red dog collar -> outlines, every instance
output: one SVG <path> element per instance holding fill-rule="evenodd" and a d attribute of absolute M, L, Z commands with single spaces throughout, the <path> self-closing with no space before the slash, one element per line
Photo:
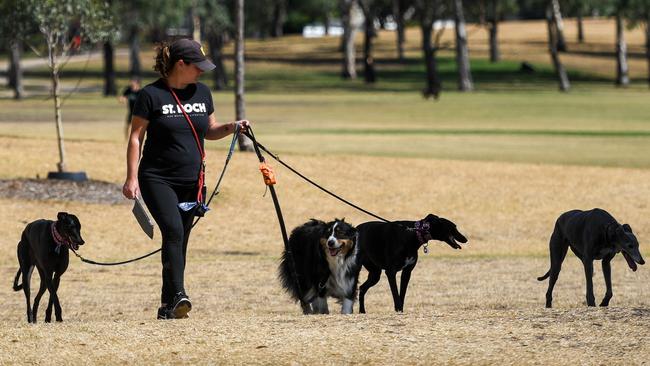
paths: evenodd
<path fill-rule="evenodd" d="M 69 240 L 67 240 L 57 231 L 56 226 L 56 222 L 51 223 L 51 231 L 52 237 L 56 244 L 55 252 L 58 254 L 60 251 L 61 246 L 64 245 L 70 248 L 70 244 Z"/>

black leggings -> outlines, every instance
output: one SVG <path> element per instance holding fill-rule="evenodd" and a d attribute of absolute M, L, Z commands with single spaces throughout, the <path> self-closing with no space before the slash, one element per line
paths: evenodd
<path fill-rule="evenodd" d="M 197 189 L 196 184 L 188 185 L 176 185 L 153 179 L 139 178 L 139 185 L 143 200 L 160 229 L 162 236 L 162 249 L 161 253 L 162 267 L 162 283 L 161 304 L 171 304 L 176 293 L 185 292 L 184 285 L 184 274 L 187 246 L 193 220 L 194 210 L 183 211 L 178 208 L 178 202 L 196 202 Z"/>

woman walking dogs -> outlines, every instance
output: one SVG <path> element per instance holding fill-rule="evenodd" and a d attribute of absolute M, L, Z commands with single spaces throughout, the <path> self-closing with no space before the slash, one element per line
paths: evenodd
<path fill-rule="evenodd" d="M 123 195 L 131 200 L 140 194 L 160 229 L 162 236 L 162 283 L 161 306 L 158 310 L 158 319 L 173 319 L 186 318 L 192 306 L 184 287 L 184 273 L 188 241 L 194 216 L 201 216 L 204 211 L 204 139 L 214 140 L 222 138 L 234 132 L 238 123 L 244 132 L 250 123 L 246 120 L 222 124 L 216 122 L 212 97 L 208 87 L 196 80 L 203 72 L 211 70 L 216 66 L 207 59 L 199 43 L 188 39 L 180 39 L 168 45 L 161 45 L 157 51 L 154 69 L 160 73 L 161 78 L 141 90 L 133 110 L 132 125 L 127 152 L 127 176 L 123 188 Z M 146 133 L 146 137 L 140 160 L 141 147 Z"/>

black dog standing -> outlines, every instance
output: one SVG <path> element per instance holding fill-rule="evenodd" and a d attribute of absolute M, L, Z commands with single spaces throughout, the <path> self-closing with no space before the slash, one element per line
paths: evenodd
<path fill-rule="evenodd" d="M 359 295 L 359 313 L 365 313 L 364 299 L 366 291 L 380 280 L 382 269 L 386 272 L 394 302 L 395 311 L 402 312 L 407 288 L 411 274 L 417 262 L 419 248 L 424 245 L 430 240 L 437 240 L 445 242 L 454 249 L 462 249 L 456 241 L 467 243 L 466 237 L 459 232 L 452 221 L 430 214 L 424 219 L 419 221 L 369 222 L 357 226 L 361 263 L 369 272 L 367 280 L 360 286 Z M 397 288 L 396 273 L 402 270 L 399 293 Z"/>
<path fill-rule="evenodd" d="M 28 224 L 22 233 L 21 239 L 17 247 L 17 254 L 20 267 L 16 275 L 13 287 L 14 291 L 18 291 L 22 288 L 26 298 L 28 322 L 35 323 L 40 299 L 47 288 L 50 294 L 48 306 L 46 312 L 45 322 L 51 322 L 52 305 L 54 305 L 56 321 L 62 321 L 62 312 L 57 293 L 61 275 L 66 271 L 69 261 L 69 248 L 76 250 L 85 243 L 80 234 L 81 226 L 76 216 L 65 212 L 58 212 L 57 221 L 41 219 Z M 30 278 L 35 266 L 40 274 L 41 284 L 39 290 L 34 300 L 33 309 L 30 304 Z M 22 284 L 17 284 L 22 273 Z"/>
<path fill-rule="evenodd" d="M 549 271 L 543 276 L 538 278 L 539 282 L 550 277 L 549 285 L 546 295 L 546 308 L 552 307 L 552 292 L 559 275 L 563 261 L 569 247 L 583 263 L 586 277 L 586 298 L 588 306 L 595 306 L 592 278 L 593 274 L 593 259 L 602 260 L 602 268 L 606 285 L 606 294 L 599 306 L 607 306 L 612 296 L 611 273 L 610 261 L 618 252 L 622 253 L 628 265 L 635 272 L 637 268 L 637 263 L 642 265 L 645 263 L 639 251 L 639 244 L 629 224 L 620 225 L 606 210 L 596 208 L 588 211 L 574 210 L 563 213 L 556 221 L 555 227 L 550 239 L 550 255 L 551 265 Z"/>

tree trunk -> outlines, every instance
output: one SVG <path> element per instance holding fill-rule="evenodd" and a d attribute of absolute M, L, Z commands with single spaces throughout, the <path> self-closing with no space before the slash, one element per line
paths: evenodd
<path fill-rule="evenodd" d="M 359 0 L 359 2 L 363 11 L 365 19 L 364 24 L 365 31 L 364 42 L 364 79 L 366 83 L 374 83 L 376 80 L 376 75 L 373 56 L 373 38 L 375 37 L 374 22 L 375 17 L 373 0 Z"/>
<path fill-rule="evenodd" d="M 24 93 L 23 84 L 23 73 L 21 68 L 20 59 L 22 46 L 22 42 L 19 40 L 13 40 L 10 46 L 9 69 L 9 73 L 8 77 L 9 81 L 9 86 L 13 89 L 14 93 L 14 99 L 18 100 L 22 98 Z"/>
<path fill-rule="evenodd" d="M 212 73 L 215 90 L 221 90 L 225 89 L 228 83 L 227 75 L 223 61 L 223 53 L 222 53 L 224 42 L 224 37 L 223 33 L 218 34 L 210 33 L 206 36 L 208 44 L 211 60 L 216 66 Z"/>
<path fill-rule="evenodd" d="M 341 0 L 341 6 L 342 22 L 344 30 L 342 42 L 343 48 L 343 54 L 342 77 L 345 79 L 355 79 L 357 75 L 356 70 L 355 49 L 355 45 L 354 43 L 356 30 L 353 23 L 352 16 L 352 9 L 355 0 Z"/>
<path fill-rule="evenodd" d="M 392 0 L 392 10 L 394 19 L 396 23 L 396 29 L 397 57 L 400 62 L 404 61 L 404 46 L 405 38 L 404 15 L 404 11 L 403 7 L 402 0 Z"/>
<path fill-rule="evenodd" d="M 578 43 L 584 43 L 584 38 L 583 19 L 582 8 L 582 4 L 580 4 L 577 10 L 577 39 Z"/>
<path fill-rule="evenodd" d="M 279 37 L 283 36 L 283 28 L 286 18 L 286 0 L 274 0 L 274 7 L 272 25 L 271 36 L 275 38 L 275 37 Z"/>
<path fill-rule="evenodd" d="M 463 10 L 462 0 L 454 0 L 455 10 L 456 49 L 456 59 L 458 71 L 458 86 L 459 90 L 464 92 L 474 90 L 469 60 L 469 54 L 467 42 L 467 35 L 465 27 L 465 22 Z"/>
<path fill-rule="evenodd" d="M 490 61 L 494 63 L 498 62 L 500 59 L 500 53 L 498 43 L 498 22 L 499 24 L 498 0 L 492 0 L 491 4 L 492 6 L 492 16 L 490 21 L 489 30 L 490 52 Z"/>
<path fill-rule="evenodd" d="M 619 11 L 616 16 L 616 52 L 617 62 L 616 85 L 618 86 L 625 87 L 629 85 L 628 67 L 627 60 L 627 48 L 626 43 L 624 37 L 624 21 Z"/>
<path fill-rule="evenodd" d="M 645 23 L 646 51 L 646 56 L 648 71 L 648 76 L 647 74 L 649 88 L 650 86 L 650 18 L 646 19 Z"/>
<path fill-rule="evenodd" d="M 421 16 L 420 24 L 422 36 L 422 47 L 426 70 L 426 85 L 422 93 L 427 100 L 430 96 L 437 100 L 441 91 L 441 81 L 440 81 L 437 69 L 436 52 L 436 47 L 433 43 L 432 38 L 432 29 L 434 18 L 428 18 L 425 13 L 430 13 L 431 9 L 419 9 L 423 14 L 419 15 Z"/>
<path fill-rule="evenodd" d="M 559 31 L 557 28 L 557 24 L 554 20 L 554 16 L 552 14 L 552 10 L 549 8 L 547 12 L 548 40 L 549 50 L 559 83 L 559 87 L 561 91 L 565 92 L 569 91 L 570 87 L 570 83 L 566 71 L 563 66 L 559 58 L 557 46 L 558 43 L 556 38 Z"/>
<path fill-rule="evenodd" d="M 235 14 L 236 20 L 235 24 L 236 28 L 235 47 L 235 98 L 236 120 L 241 120 L 245 119 L 244 82 L 245 78 L 244 59 L 244 20 L 244 0 L 236 0 L 235 5 Z M 240 151 L 252 151 L 253 149 L 252 141 L 242 134 L 238 135 L 238 143 Z"/>
<path fill-rule="evenodd" d="M 57 134 L 57 140 L 60 160 L 57 166 L 58 172 L 62 173 L 66 171 L 66 164 L 64 144 L 64 133 L 62 123 L 61 108 L 59 94 L 59 82 L 58 67 L 56 59 L 55 39 L 53 35 L 48 35 L 48 47 L 49 65 L 51 73 L 52 89 L 55 111 L 55 119 Z"/>
<path fill-rule="evenodd" d="M 196 42 L 202 43 L 201 32 L 201 20 L 198 14 L 196 7 L 196 2 L 191 8 L 192 31 L 192 36 L 193 40 L 198 41 Z"/>
<path fill-rule="evenodd" d="M 556 39 L 557 43 L 556 47 L 557 51 L 564 52 L 567 50 L 566 43 L 564 36 L 564 31 L 563 20 L 560 7 L 559 0 L 551 0 L 552 16 L 553 20 L 555 24 L 556 32 L 554 32 L 556 35 Z"/>
<path fill-rule="evenodd" d="M 129 73 L 131 78 L 135 78 L 139 79 L 141 76 L 140 48 L 139 41 L 139 30 L 137 26 L 133 26 L 129 33 L 129 67 L 130 69 Z"/>
<path fill-rule="evenodd" d="M 116 95 L 117 93 L 115 78 L 114 59 L 114 49 L 112 43 L 108 41 L 104 43 L 104 96 L 109 96 Z"/>

